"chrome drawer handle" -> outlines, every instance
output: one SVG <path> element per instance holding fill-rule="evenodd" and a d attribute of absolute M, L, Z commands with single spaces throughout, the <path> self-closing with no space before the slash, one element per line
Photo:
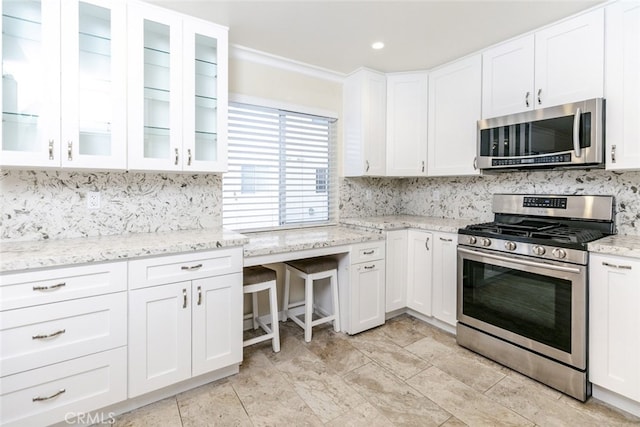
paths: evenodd
<path fill-rule="evenodd" d="M 444 238 L 440 237 L 439 239 L 444 242 L 452 242 L 452 239 L 449 238 L 449 239 Z"/>
<path fill-rule="evenodd" d="M 619 269 L 632 270 L 632 266 L 626 265 L 619 265 L 613 264 L 606 262 L 602 262 L 602 265 L 608 267 Z"/>
<path fill-rule="evenodd" d="M 370 270 L 375 268 L 377 266 L 374 264 L 370 266 L 364 266 L 365 271 L 366 270 Z"/>
<path fill-rule="evenodd" d="M 62 329 L 60 330 L 59 330 L 50 334 L 40 334 L 32 336 L 33 341 L 34 340 L 41 339 L 47 339 L 55 337 L 65 333 L 66 331 L 66 329 Z"/>
<path fill-rule="evenodd" d="M 371 255 L 375 253 L 375 250 L 372 250 L 368 251 L 363 251 L 363 255 Z"/>
<path fill-rule="evenodd" d="M 199 269 L 203 267 L 203 264 L 196 264 L 198 265 L 188 266 L 182 266 L 181 269 L 186 271 L 190 271 Z"/>
<path fill-rule="evenodd" d="M 186 289 L 183 289 L 183 308 L 187 308 L 187 293 Z"/>
<path fill-rule="evenodd" d="M 197 305 L 201 305 L 202 301 L 202 287 L 200 286 L 197 287 L 198 294 L 198 298 Z"/>
<path fill-rule="evenodd" d="M 32 398 L 32 400 L 33 402 L 44 401 L 52 399 L 66 392 L 66 389 L 60 389 L 60 390 L 49 396 L 43 397 L 36 397 Z"/>
<path fill-rule="evenodd" d="M 60 288 L 66 286 L 66 282 L 62 282 L 55 285 L 49 286 L 33 286 L 33 290 L 36 291 L 44 291 L 55 290 Z"/>

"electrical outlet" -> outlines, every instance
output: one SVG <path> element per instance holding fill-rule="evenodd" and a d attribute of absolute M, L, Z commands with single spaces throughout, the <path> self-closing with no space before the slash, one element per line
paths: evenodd
<path fill-rule="evenodd" d="M 372 194 L 371 190 L 366 190 L 365 194 L 366 200 L 371 200 L 372 198 Z"/>
<path fill-rule="evenodd" d="M 87 209 L 94 210 L 100 209 L 101 203 L 101 201 L 100 192 L 88 192 L 86 197 L 87 201 Z"/>
<path fill-rule="evenodd" d="M 436 201 L 440 201 L 440 192 L 438 190 L 434 190 L 436 191 L 433 191 L 433 200 Z"/>

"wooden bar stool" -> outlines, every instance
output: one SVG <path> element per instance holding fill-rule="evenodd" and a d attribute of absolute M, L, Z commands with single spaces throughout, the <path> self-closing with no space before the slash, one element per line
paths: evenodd
<path fill-rule="evenodd" d="M 276 289 L 276 272 L 263 266 L 252 266 L 243 269 L 243 294 L 252 293 L 252 319 L 254 331 L 260 327 L 266 332 L 266 334 L 243 341 L 243 347 L 271 339 L 274 352 L 280 352 L 280 343 L 277 302 Z M 258 307 L 258 292 L 268 290 L 269 292 L 271 323 L 270 327 L 262 320 L 260 319 Z"/>
<path fill-rule="evenodd" d="M 336 259 L 329 257 L 320 257 L 286 262 L 285 284 L 283 309 L 285 322 L 289 318 L 305 330 L 305 341 L 310 343 L 312 335 L 312 327 L 321 324 L 329 322 L 333 322 L 335 331 L 340 332 L 340 322 L 338 290 L 337 271 L 338 264 Z M 313 320 L 313 314 L 315 310 L 313 299 L 313 285 L 314 281 L 326 278 L 330 278 L 330 285 L 332 296 L 333 313 L 329 315 Z M 305 282 L 305 296 L 303 301 L 298 303 L 290 304 L 289 298 L 290 294 L 290 282 L 292 274 L 302 278 Z M 290 309 L 303 306 L 305 310 L 301 313 L 295 313 Z M 304 321 L 297 317 L 301 314 L 304 314 Z"/>

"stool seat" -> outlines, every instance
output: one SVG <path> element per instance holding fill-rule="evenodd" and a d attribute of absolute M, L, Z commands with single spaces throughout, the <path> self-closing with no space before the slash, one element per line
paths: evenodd
<path fill-rule="evenodd" d="M 331 257 L 318 257 L 316 258 L 309 258 L 300 260 L 290 261 L 284 263 L 306 274 L 312 274 L 332 270 L 338 268 L 338 263 L 336 259 Z"/>
<path fill-rule="evenodd" d="M 276 282 L 277 276 L 275 271 L 263 266 L 253 266 L 243 268 L 243 294 L 252 294 L 252 321 L 254 330 L 262 328 L 266 334 L 243 341 L 243 347 L 247 346 L 268 340 L 272 340 L 273 352 L 280 352 L 279 324 L 278 315 L 276 289 Z M 267 290 L 269 294 L 269 301 L 271 324 L 267 324 L 260 318 L 258 310 L 258 292 Z"/>

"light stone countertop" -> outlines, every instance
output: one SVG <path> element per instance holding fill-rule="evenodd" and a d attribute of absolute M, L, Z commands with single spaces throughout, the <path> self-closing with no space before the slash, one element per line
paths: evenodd
<path fill-rule="evenodd" d="M 113 261 L 145 256 L 176 254 L 182 252 L 205 250 L 223 247 L 241 246 L 250 241 L 243 235 L 226 229 L 218 228 L 151 233 L 132 233 L 128 234 L 67 239 L 14 242 L 4 242 L 0 244 L 0 272 L 15 271 L 39 268 L 95 262 Z"/>
<path fill-rule="evenodd" d="M 588 244 L 588 250 L 593 253 L 606 254 L 629 257 L 640 259 L 640 236 L 624 235 L 613 235 L 595 241 Z"/>
<path fill-rule="evenodd" d="M 305 228 L 249 233 L 244 234 L 249 238 L 249 243 L 244 246 L 244 257 L 252 257 L 277 254 L 281 253 L 340 246 L 371 241 L 384 240 L 385 236 L 381 232 L 360 230 L 342 226 L 320 226 L 322 227 Z"/>
<path fill-rule="evenodd" d="M 393 215 L 389 216 L 379 216 L 360 218 L 341 218 L 340 222 L 344 225 L 363 228 L 371 228 L 385 231 L 408 228 L 429 230 L 453 233 L 457 233 L 458 229 L 463 228 L 470 224 L 478 223 L 478 220 L 460 219 L 454 219 L 431 217 L 404 215 Z"/>

